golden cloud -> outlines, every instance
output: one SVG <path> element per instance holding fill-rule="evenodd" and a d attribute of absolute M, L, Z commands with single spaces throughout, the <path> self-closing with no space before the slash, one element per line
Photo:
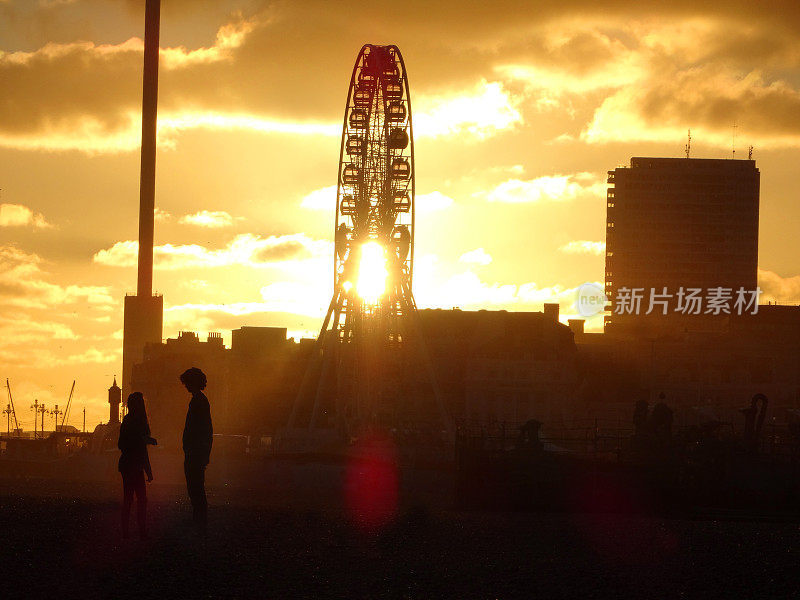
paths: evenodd
<path fill-rule="evenodd" d="M 545 201 L 570 201 L 580 197 L 599 197 L 604 198 L 606 194 L 606 185 L 600 176 L 586 172 L 569 175 L 542 176 L 531 180 L 509 179 L 490 190 L 475 194 L 484 197 L 490 202 L 521 203 Z"/>
<path fill-rule="evenodd" d="M 99 308 L 115 303 L 107 286 L 83 286 L 74 284 L 63 286 L 46 281 L 47 275 L 41 269 L 42 259 L 37 255 L 24 252 L 13 246 L 0 246 L 0 303 L 7 306 L 44 309 L 77 302 L 85 302 Z"/>
<path fill-rule="evenodd" d="M 734 9 L 684 3 L 673 6 L 621 3 L 598 5 L 579 1 L 552 5 L 509 2 L 469 11 L 472 18 L 453 23 L 447 6 L 403 10 L 395 24 L 408 34 L 409 66 L 417 86 L 414 93 L 415 128 L 419 137 L 461 136 L 465 139 L 483 139 L 524 126 L 528 109 L 553 111 L 563 106 L 566 118 L 575 118 L 572 102 L 592 104 L 595 114 L 583 128 L 583 142 L 680 138 L 687 127 L 706 132 L 709 141 L 720 146 L 734 117 L 758 145 L 798 145 L 796 65 L 800 52 L 795 41 L 800 24 L 796 6 L 784 2 L 776 11 L 764 11 L 740 1 Z M 339 14 L 317 1 L 252 7 L 250 16 L 238 15 L 217 28 L 214 43 L 196 48 L 162 48 L 161 133 L 165 146 L 174 145 L 178 133 L 192 129 L 337 136 L 341 97 L 337 93 L 370 15 L 380 14 L 379 5 L 352 15 Z M 31 150 L 78 150 L 91 153 L 133 151 L 137 148 L 142 40 L 134 36 L 115 45 L 89 42 L 49 43 L 34 51 L 0 53 L 0 76 L 6 84 L 4 108 L 0 110 L 0 146 Z M 313 38 L 327 51 L 300 55 L 289 39 Z M 733 86 L 707 75 L 729 70 Z M 686 97 L 692 90 L 700 92 L 701 102 Z M 761 68 L 769 75 L 750 77 Z"/>
<path fill-rule="evenodd" d="M 800 92 L 784 80 L 766 81 L 762 73 L 754 70 L 746 74 L 716 67 L 696 67 L 689 71 L 678 71 L 618 91 L 604 100 L 581 135 L 582 139 L 590 143 L 604 143 L 618 141 L 650 141 L 659 142 L 680 140 L 691 127 L 694 139 L 713 146 L 730 148 L 732 141 L 732 124 L 739 127 L 742 151 L 750 141 L 761 147 L 795 147 L 800 145 L 800 124 L 797 119 L 800 109 Z"/>
<path fill-rule="evenodd" d="M 184 216 L 179 219 L 179 223 L 209 228 L 221 228 L 233 225 L 235 220 L 241 220 L 241 217 L 236 219 L 225 211 L 214 211 L 202 210 L 196 213 Z"/>
<path fill-rule="evenodd" d="M 605 242 L 598 241 L 578 240 L 573 240 L 559 247 L 559 251 L 568 254 L 590 254 L 600 256 L 604 255 L 606 246 Z"/>
<path fill-rule="evenodd" d="M 53 226 L 48 223 L 42 214 L 33 212 L 30 208 L 19 204 L 0 204 L 0 227 L 23 226 L 32 226 L 36 228 L 49 228 Z"/>
<path fill-rule="evenodd" d="M 426 137 L 436 137 L 468 134 L 470 138 L 483 139 L 522 124 L 523 118 L 518 108 L 520 100 L 507 91 L 501 82 L 489 82 L 483 79 L 471 90 L 462 90 L 450 94 L 436 95 L 420 95 L 414 102 L 414 125 L 415 135 Z"/>
<path fill-rule="evenodd" d="M 800 275 L 789 277 L 783 277 L 771 271 L 759 268 L 758 271 L 758 284 L 762 292 L 760 299 L 760 303 L 765 303 L 769 301 L 785 304 L 800 304 Z"/>
<path fill-rule="evenodd" d="M 315 258 L 332 256 L 332 245 L 329 241 L 316 240 L 301 233 L 264 238 L 253 234 L 239 234 L 224 247 L 219 249 L 209 249 L 196 244 L 186 245 L 163 244 L 154 248 L 154 264 L 155 268 L 164 270 L 223 267 L 235 265 L 254 267 L 272 266 L 277 263 L 301 261 Z M 111 248 L 100 250 L 93 257 L 93 262 L 107 266 L 124 267 L 136 267 L 138 256 L 138 242 L 128 240 L 115 243 Z"/>
<path fill-rule="evenodd" d="M 465 253 L 460 256 L 459 261 L 463 263 L 481 265 L 485 266 L 492 262 L 492 257 L 482 247 Z"/>

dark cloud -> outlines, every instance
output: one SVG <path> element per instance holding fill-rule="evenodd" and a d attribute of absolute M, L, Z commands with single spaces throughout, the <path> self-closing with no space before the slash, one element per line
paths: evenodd
<path fill-rule="evenodd" d="M 267 263 L 288 260 L 309 258 L 313 256 L 307 245 L 297 240 L 288 240 L 272 245 L 263 247 L 254 252 L 252 259 L 254 263 Z"/>
<path fill-rule="evenodd" d="M 761 4 L 741 1 L 699 3 L 680 0 L 671 3 L 606 1 L 601 4 L 580 0 L 560 3 L 499 0 L 493 3 L 451 2 L 358 3 L 303 1 L 217 3 L 164 0 L 164 45 L 179 43 L 169 33 L 169 21 L 178 29 L 203 17 L 204 27 L 250 23 L 251 29 L 240 44 L 221 50 L 214 60 L 194 60 L 174 69 L 162 62 L 159 105 L 163 112 L 196 110 L 247 113 L 279 119 L 338 121 L 343 108 L 349 71 L 358 49 L 364 42 L 397 43 L 406 55 L 413 95 L 469 87 L 482 78 L 493 78 L 495 66 L 518 63 L 559 71 L 574 78 L 603 72 L 627 53 L 641 52 L 654 76 L 651 86 L 643 92 L 641 111 L 644 118 L 657 120 L 675 114 L 717 128 L 735 111 L 754 111 L 753 125 L 768 133 L 784 129 L 797 105 L 792 88 L 742 91 L 741 98 L 728 99 L 723 90 L 706 89 L 707 97 L 697 102 L 678 97 L 675 82 L 691 79 L 693 67 L 704 64 L 738 69 L 744 75 L 763 66 L 771 68 L 766 85 L 781 80 L 781 72 L 797 69 L 799 59 L 794 34 L 800 31 L 800 2 L 773 2 L 768 12 Z M 132 130 L 131 115 L 138 113 L 141 93 L 141 43 L 102 48 L 88 42 L 44 49 L 25 57 L 0 56 L 0 80 L 4 81 L 4 95 L 0 103 L 0 135 L 34 135 L 56 130 L 81 135 L 111 135 Z M 665 38 L 663 47 L 645 48 L 639 34 L 674 25 L 677 32 L 684 20 L 707 22 L 709 28 L 694 47 L 672 47 Z M 663 63 L 677 71 L 670 81 L 658 83 Z M 144 0 L 128 0 L 130 13 L 141 13 Z M 108 0 L 88 0 L 84 7 L 108 6 Z M 84 118 L 91 118 L 99 131 L 86 132 Z M 628 26 L 637 18 L 643 24 L 636 30 Z M 141 35 L 140 28 L 133 28 L 130 35 Z"/>
<path fill-rule="evenodd" d="M 0 281 L 0 298 L 8 298 L 25 297 L 29 291 L 28 287 L 18 281 Z"/>
<path fill-rule="evenodd" d="M 46 49 L 35 53 L 22 64 L 7 58 L 0 61 L 0 80 L 4 80 L 6 92 L 0 100 L 0 130 L 11 134 L 52 128 L 90 116 L 98 121 L 106 131 L 112 132 L 128 125 L 127 112 L 135 109 L 137 96 L 141 96 L 141 53 L 134 49 L 104 52 L 85 42 L 50 53 Z"/>
<path fill-rule="evenodd" d="M 704 69 L 678 73 L 671 77 L 654 81 L 653 86 L 645 91 L 640 98 L 641 113 L 649 122 L 661 124 L 668 123 L 696 123 L 720 130 L 729 128 L 737 122 L 751 134 L 771 136 L 800 135 L 800 90 L 796 90 L 781 82 L 764 83 L 756 76 L 749 85 L 735 76 L 719 76 Z"/>

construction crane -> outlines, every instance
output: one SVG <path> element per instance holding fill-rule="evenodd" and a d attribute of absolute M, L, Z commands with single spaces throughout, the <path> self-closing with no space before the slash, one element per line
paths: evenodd
<path fill-rule="evenodd" d="M 68 417 L 69 412 L 76 382 L 74 379 L 70 391 L 68 398 L 67 404 L 64 410 L 61 425 L 61 430 L 64 431 L 64 426 Z"/>
<path fill-rule="evenodd" d="M 15 427 L 15 430 L 19 436 L 20 429 L 15 410 L 9 381 L 7 378 L 6 384 L 10 406 L 11 406 L 11 411 L 13 415 Z"/>

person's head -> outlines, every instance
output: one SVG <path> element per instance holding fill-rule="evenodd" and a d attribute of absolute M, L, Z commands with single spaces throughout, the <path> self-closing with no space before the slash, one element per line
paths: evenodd
<path fill-rule="evenodd" d="M 205 389 L 207 382 L 206 376 L 200 368 L 192 367 L 181 374 L 180 380 L 189 392 L 195 393 Z"/>
<path fill-rule="evenodd" d="M 143 395 L 141 392 L 133 392 L 128 396 L 127 403 L 127 409 L 129 415 L 136 416 L 141 416 L 146 415 L 145 405 Z"/>
<path fill-rule="evenodd" d="M 148 436 L 150 432 L 149 425 L 143 394 L 140 392 L 133 392 L 128 397 L 126 405 L 128 413 L 126 417 L 138 422 L 142 423 Z"/>

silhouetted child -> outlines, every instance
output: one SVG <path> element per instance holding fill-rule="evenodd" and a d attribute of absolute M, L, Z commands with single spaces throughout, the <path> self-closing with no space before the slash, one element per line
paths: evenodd
<path fill-rule="evenodd" d="M 129 395 L 127 402 L 128 411 L 121 424 L 118 444 L 121 454 L 118 465 L 123 482 L 122 527 L 123 538 L 129 538 L 129 521 L 134 493 L 137 499 L 137 516 L 140 538 L 147 539 L 146 520 L 146 507 L 147 503 L 145 481 L 145 473 L 149 483 L 153 478 L 147 447 L 148 444 L 156 445 L 156 441 L 151 436 L 143 395 L 137 391 Z"/>
<path fill-rule="evenodd" d="M 184 469 L 188 493 L 193 507 L 193 520 L 199 531 L 205 532 L 207 521 L 207 501 L 205 489 L 205 470 L 210 460 L 213 437 L 213 431 L 209 401 L 203 393 L 207 383 L 206 375 L 199 369 L 194 366 L 181 374 L 180 379 L 183 384 L 192 395 L 188 408 L 183 436 L 183 448 L 185 456 Z"/>

